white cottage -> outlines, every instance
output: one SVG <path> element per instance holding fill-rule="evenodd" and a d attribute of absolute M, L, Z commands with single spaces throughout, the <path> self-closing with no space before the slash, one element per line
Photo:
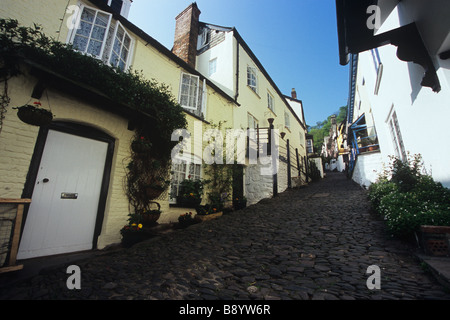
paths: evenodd
<path fill-rule="evenodd" d="M 349 138 L 353 143 L 353 161 L 350 165 L 354 180 L 366 186 L 375 181 L 383 163 L 388 163 L 390 154 L 406 161 L 407 154 L 421 154 L 428 173 L 445 186 L 450 188 L 450 172 L 448 165 L 450 150 L 444 146 L 450 137 L 447 126 L 450 115 L 450 21 L 448 17 L 450 13 L 450 2 L 441 0 L 417 1 L 381 0 L 376 1 L 358 0 L 337 0 L 338 25 L 341 65 L 350 64 L 349 127 Z M 377 146 L 376 150 L 369 153 L 369 146 Z"/>

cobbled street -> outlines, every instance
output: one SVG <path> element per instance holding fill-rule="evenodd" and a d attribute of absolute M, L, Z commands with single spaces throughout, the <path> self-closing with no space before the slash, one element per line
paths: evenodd
<path fill-rule="evenodd" d="M 428 273 L 421 267 L 420 263 L 411 252 L 412 247 L 390 237 L 385 231 L 384 223 L 370 212 L 366 191 L 339 173 L 329 173 L 326 178 L 307 187 L 289 190 L 272 199 L 264 200 L 243 210 L 230 213 L 218 219 L 160 235 L 129 249 L 112 250 L 75 263 L 81 268 L 81 290 L 68 290 L 66 284 L 68 276 L 65 265 L 54 269 L 47 269 L 25 282 L 16 283 L 13 287 L 0 288 L 0 299 L 148 299 L 167 300 L 178 299 L 193 300 L 240 299 L 351 300 L 394 299 L 450 299 L 450 294 Z M 380 289 L 369 290 L 366 283 L 369 276 L 366 272 L 370 265 L 377 265 L 381 268 Z"/>

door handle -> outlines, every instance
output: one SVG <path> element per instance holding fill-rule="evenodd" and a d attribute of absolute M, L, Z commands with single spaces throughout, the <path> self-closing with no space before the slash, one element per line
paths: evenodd
<path fill-rule="evenodd" d="M 46 183 L 50 181 L 48 178 L 45 178 L 41 181 L 44 183 Z"/>

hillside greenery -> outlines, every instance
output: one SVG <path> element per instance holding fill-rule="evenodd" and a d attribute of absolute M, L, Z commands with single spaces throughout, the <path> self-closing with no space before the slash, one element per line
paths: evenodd
<path fill-rule="evenodd" d="M 331 126 L 331 122 L 332 114 L 325 120 L 321 122 L 317 122 L 315 126 L 309 126 L 308 130 L 309 134 L 313 135 L 314 139 L 314 152 L 319 153 L 325 137 L 329 135 L 329 133 Z M 347 106 L 341 106 L 339 111 L 335 112 L 337 123 L 338 124 L 346 120 L 347 112 Z"/>

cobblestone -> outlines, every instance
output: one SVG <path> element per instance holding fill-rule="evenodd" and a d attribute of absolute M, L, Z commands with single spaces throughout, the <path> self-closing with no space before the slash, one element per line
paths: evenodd
<path fill-rule="evenodd" d="M 219 219 L 198 224 L 185 229 L 162 234 L 128 249 L 118 249 L 95 254 L 90 258 L 74 262 L 81 268 L 81 290 L 68 290 L 66 284 L 66 266 L 57 266 L 43 271 L 33 278 L 11 284 L 2 284 L 5 274 L 0 279 L 0 299 L 87 299 L 216 300 L 220 299 L 279 300 L 317 300 L 450 299 L 450 295 L 430 274 L 425 271 L 412 253 L 413 247 L 392 238 L 385 232 L 384 224 L 370 213 L 366 192 L 341 174 L 331 173 L 323 180 L 302 188 L 289 190 L 272 199 L 223 216 Z M 381 289 L 369 290 L 366 285 L 367 278 L 366 269 L 373 264 L 381 268 Z"/>

